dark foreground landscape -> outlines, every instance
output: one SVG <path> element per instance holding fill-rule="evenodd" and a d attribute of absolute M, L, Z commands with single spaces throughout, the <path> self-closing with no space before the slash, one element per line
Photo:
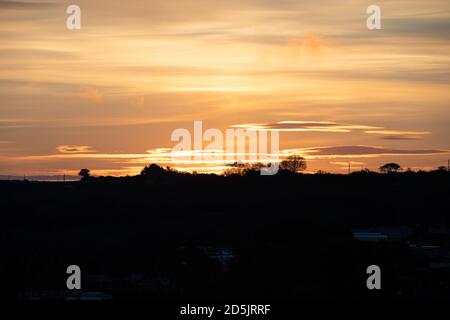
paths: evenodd
<path fill-rule="evenodd" d="M 381 174 L 367 172 L 339 175 L 320 174 L 310 175 L 281 173 L 275 176 L 261 176 L 254 174 L 224 176 L 179 174 L 171 172 L 160 172 L 144 176 L 117 178 L 89 178 L 75 182 L 46 182 L 2 181 L 0 187 L 2 211 L 1 218 L 0 265 L 3 297 L 13 299 L 144 299 L 173 300 L 262 299 L 266 300 L 323 298 L 352 299 L 380 298 L 393 299 L 450 299 L 450 237 L 449 172 L 442 171 Z M 75 264 L 82 269 L 82 291 L 69 291 L 66 287 L 66 267 Z M 381 269 L 382 290 L 368 290 L 366 267 L 377 264 Z"/>

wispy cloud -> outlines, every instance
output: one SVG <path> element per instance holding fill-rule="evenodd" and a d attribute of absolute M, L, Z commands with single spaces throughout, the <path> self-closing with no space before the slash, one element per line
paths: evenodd
<path fill-rule="evenodd" d="M 349 132 L 353 130 L 359 130 L 376 129 L 380 127 L 352 124 L 347 124 L 325 121 L 281 121 L 274 123 L 270 123 L 260 124 L 258 123 L 240 124 L 232 126 L 236 128 L 241 128 L 259 130 L 269 130 L 292 131 L 308 131 L 313 132 L 317 131 L 322 132 Z"/>
<path fill-rule="evenodd" d="M 295 37 L 288 40 L 288 46 L 291 51 L 292 57 L 296 58 L 300 58 L 301 54 L 310 54 L 317 55 L 324 46 L 324 41 L 319 36 L 315 34 L 308 33 L 301 37 Z"/>
<path fill-rule="evenodd" d="M 424 135 L 428 135 L 432 133 L 431 132 L 425 131 L 410 131 L 390 130 L 369 130 L 364 133 L 382 135 L 380 139 L 389 140 L 419 140 L 424 139 Z"/>
<path fill-rule="evenodd" d="M 0 9 L 15 9 L 13 10 L 22 9 L 37 9 L 45 7 L 50 7 L 55 5 L 54 3 L 48 2 L 35 2 L 15 1 L 2 1 L 4 0 L 0 1 Z"/>
<path fill-rule="evenodd" d="M 382 136 L 381 139 L 386 140 L 421 140 L 425 137 L 421 136 L 405 135 L 385 135 L 387 136 Z"/>
<path fill-rule="evenodd" d="M 103 94 L 99 92 L 100 91 L 96 88 L 90 87 L 81 87 L 80 90 L 79 96 L 84 99 L 94 102 L 99 102 L 103 101 Z"/>
<path fill-rule="evenodd" d="M 382 147 L 374 146 L 328 146 L 326 147 L 317 147 L 298 149 L 294 149 L 284 150 L 285 153 L 297 153 L 302 154 L 307 158 L 313 159 L 316 158 L 357 158 L 375 157 L 389 155 L 407 156 L 416 155 L 431 155 L 448 153 L 448 150 L 420 149 L 391 149 Z"/>
<path fill-rule="evenodd" d="M 356 161 L 330 161 L 330 164 L 333 165 L 338 166 L 340 170 L 348 169 L 349 165 L 351 166 L 349 167 L 362 167 L 366 165 L 367 164 L 366 162 Z"/>
<path fill-rule="evenodd" d="M 62 153 L 67 153 L 71 154 L 76 153 L 84 153 L 95 152 L 95 150 L 90 146 L 69 145 L 61 145 L 55 148 Z"/>
<path fill-rule="evenodd" d="M 425 131 L 409 131 L 391 130 L 369 130 L 364 132 L 373 134 L 392 135 L 390 134 L 394 135 L 424 135 L 431 134 L 431 132 Z"/>

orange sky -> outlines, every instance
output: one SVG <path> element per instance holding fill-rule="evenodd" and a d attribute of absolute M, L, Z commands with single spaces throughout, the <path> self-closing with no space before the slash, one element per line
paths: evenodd
<path fill-rule="evenodd" d="M 382 30 L 368 30 L 366 26 L 366 9 L 373 1 L 289 0 L 77 1 L 0 1 L 0 175 L 31 175 L 76 174 L 81 167 L 89 167 L 93 174 L 135 174 L 148 162 L 171 164 L 167 154 L 176 143 L 170 141 L 171 132 L 178 128 L 192 129 L 194 120 L 202 120 L 204 128 L 246 127 L 250 124 L 280 130 L 280 146 L 283 153 L 298 152 L 307 158 L 309 171 L 346 172 L 349 160 L 355 170 L 365 167 L 375 169 L 387 161 L 396 161 L 404 167 L 430 169 L 446 164 L 449 157 L 450 115 L 450 2 L 446 0 L 377 1 L 382 13 Z M 66 30 L 66 7 L 74 2 L 81 7 L 82 21 L 81 30 Z M 221 171 L 223 164 L 191 164 L 192 170 Z"/>

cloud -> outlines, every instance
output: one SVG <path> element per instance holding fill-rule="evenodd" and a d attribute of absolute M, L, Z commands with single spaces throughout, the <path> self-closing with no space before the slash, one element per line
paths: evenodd
<path fill-rule="evenodd" d="M 333 162 L 330 162 L 330 164 L 334 164 L 336 165 L 348 167 L 349 162 L 352 165 L 365 165 L 366 163 L 367 162 L 354 161 L 346 162 L 348 161 L 342 162 L 344 161 L 337 161 Z"/>
<path fill-rule="evenodd" d="M 44 2 L 33 2 L 13 1 L 0 1 L 0 9 L 10 9 L 14 10 L 23 9 L 39 9 L 45 7 L 50 7 L 55 5 L 54 3 Z"/>
<path fill-rule="evenodd" d="M 442 38 L 449 41 L 450 23 L 447 16 L 441 17 L 432 16 L 430 17 L 419 17 L 415 16 L 417 17 L 395 18 L 383 19 L 384 28 L 390 28 L 393 33 L 400 35 L 409 35 L 417 37 L 420 36 L 433 37 Z"/>
<path fill-rule="evenodd" d="M 365 133 L 371 134 L 375 134 L 384 135 L 380 138 L 386 140 L 419 140 L 424 139 L 423 135 L 427 135 L 432 133 L 431 132 L 425 131 L 410 131 L 388 130 L 367 130 L 369 131 L 365 131 Z"/>
<path fill-rule="evenodd" d="M 94 102 L 99 102 L 103 101 L 103 94 L 101 94 L 98 90 L 98 89 L 90 87 L 82 87 L 80 90 L 79 96 L 84 99 Z"/>
<path fill-rule="evenodd" d="M 296 58 L 300 57 L 301 52 L 312 54 L 318 54 L 320 50 L 324 45 L 322 40 L 317 35 L 309 33 L 299 38 L 295 37 L 288 40 L 288 46 L 291 52 L 292 57 Z"/>
<path fill-rule="evenodd" d="M 338 166 L 340 170 L 348 170 L 350 163 L 350 169 L 354 167 L 362 167 L 367 165 L 367 163 L 366 162 L 356 161 L 330 161 L 329 163 L 332 165 Z"/>
<path fill-rule="evenodd" d="M 57 59 L 59 60 L 63 60 L 80 58 L 80 55 L 72 52 L 61 50 L 56 50 L 28 48 L 0 48 L 0 58 L 5 59 L 9 59 L 17 61 L 19 59 L 28 59 L 27 62 L 31 59 L 40 59 L 53 61 Z"/>
<path fill-rule="evenodd" d="M 325 121 L 279 121 L 281 122 L 262 124 L 242 124 L 232 126 L 238 128 L 252 129 L 259 130 L 269 130 L 292 131 L 306 131 L 310 132 L 314 131 L 327 132 L 349 132 L 353 130 L 358 130 L 377 129 L 380 127 L 369 126 L 365 125 L 347 124 Z"/>
<path fill-rule="evenodd" d="M 67 153 L 71 154 L 76 153 L 82 153 L 95 152 L 95 150 L 93 150 L 91 146 L 87 146 L 69 145 L 61 145 L 55 148 L 62 153 Z"/>
<path fill-rule="evenodd" d="M 420 140 L 424 138 L 425 137 L 420 136 L 404 135 L 385 135 L 387 136 L 382 136 L 381 139 L 386 140 Z"/>
<path fill-rule="evenodd" d="M 141 96 L 138 96 L 131 99 L 131 105 L 138 108 L 142 108 L 144 106 L 145 102 L 145 98 L 142 94 Z"/>
<path fill-rule="evenodd" d="M 399 155 L 403 156 L 414 155 L 430 155 L 447 153 L 450 151 L 446 150 L 420 149 L 390 149 L 382 147 L 368 146 L 337 146 L 333 147 L 316 147 L 300 149 L 283 150 L 284 153 L 299 153 L 308 158 L 357 158 L 374 157 L 386 155 Z"/>
<path fill-rule="evenodd" d="M 323 40 L 320 39 L 317 35 L 311 34 L 306 34 L 303 38 L 303 42 L 302 44 L 304 49 L 309 52 L 312 53 L 318 53 L 319 51 L 323 46 Z"/>
<path fill-rule="evenodd" d="M 431 132 L 425 131 L 408 131 L 390 130 L 367 130 L 369 131 L 365 131 L 365 133 L 376 134 L 391 135 L 389 134 L 396 135 L 396 134 L 403 135 L 422 135 L 431 134 Z"/>

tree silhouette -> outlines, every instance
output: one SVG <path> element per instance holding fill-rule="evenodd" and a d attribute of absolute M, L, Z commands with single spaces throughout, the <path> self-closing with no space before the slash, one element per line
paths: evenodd
<path fill-rule="evenodd" d="M 90 178 L 90 170 L 88 169 L 81 169 L 78 175 L 82 177 L 82 180 L 85 180 Z"/>
<path fill-rule="evenodd" d="M 257 163 L 253 163 L 250 165 L 250 169 L 253 170 L 257 171 L 261 171 L 262 169 L 267 167 L 267 165 L 264 165 L 266 164 L 259 162 L 255 162 Z"/>
<path fill-rule="evenodd" d="M 380 172 L 383 173 L 392 173 L 396 172 L 401 171 L 401 166 L 395 163 L 387 163 L 379 168 Z"/>
<path fill-rule="evenodd" d="M 161 167 L 156 164 L 150 164 L 150 165 L 143 168 L 141 172 L 141 176 L 151 176 L 156 177 L 154 176 L 159 176 L 165 173 L 165 172 L 164 168 Z"/>
<path fill-rule="evenodd" d="M 231 168 L 230 169 L 226 169 L 223 174 L 225 175 L 223 176 L 232 176 L 237 175 L 241 176 L 245 174 L 245 172 L 249 169 L 249 165 L 245 163 L 239 162 L 233 162 L 235 163 L 227 164 L 227 166 Z"/>
<path fill-rule="evenodd" d="M 283 170 L 289 171 L 295 173 L 300 171 L 304 171 L 307 167 L 306 162 L 304 158 L 298 155 L 290 155 L 284 160 L 280 163 L 280 168 Z"/>

